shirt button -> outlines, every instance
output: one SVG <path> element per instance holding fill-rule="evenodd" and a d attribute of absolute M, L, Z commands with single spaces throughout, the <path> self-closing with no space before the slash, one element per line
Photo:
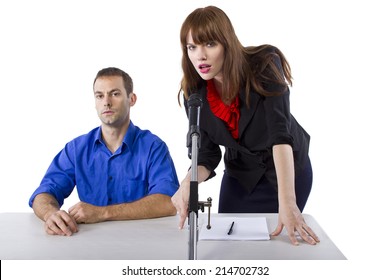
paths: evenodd
<path fill-rule="evenodd" d="M 109 180 L 112 180 L 114 178 L 111 176 L 109 176 Z"/>

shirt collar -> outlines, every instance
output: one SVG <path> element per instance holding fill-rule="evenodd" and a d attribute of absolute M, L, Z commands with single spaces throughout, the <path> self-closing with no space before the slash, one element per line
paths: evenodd
<path fill-rule="evenodd" d="M 136 132 L 136 128 L 134 124 L 130 121 L 130 123 L 127 131 L 124 137 L 122 146 L 124 144 L 129 148 L 130 152 L 134 142 Z M 94 145 L 96 148 L 96 145 L 101 144 L 105 145 L 105 144 L 102 138 L 102 129 L 100 125 L 96 131 L 95 130 L 94 141 Z M 122 149 L 124 147 L 120 148 Z"/>
<path fill-rule="evenodd" d="M 124 138 L 123 143 L 125 143 L 129 148 L 131 150 L 132 146 L 133 148 L 136 131 L 136 128 L 132 122 L 130 120 L 130 123 L 127 131 Z"/>

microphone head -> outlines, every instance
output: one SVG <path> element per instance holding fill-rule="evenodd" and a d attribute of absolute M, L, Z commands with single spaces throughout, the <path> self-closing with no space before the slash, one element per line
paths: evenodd
<path fill-rule="evenodd" d="M 190 95 L 188 101 L 188 107 L 201 107 L 203 103 L 202 99 L 200 95 L 201 94 L 195 93 L 194 93 Z"/>

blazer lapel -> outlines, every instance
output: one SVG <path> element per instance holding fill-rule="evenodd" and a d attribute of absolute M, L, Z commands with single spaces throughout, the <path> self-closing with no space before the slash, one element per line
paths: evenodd
<path fill-rule="evenodd" d="M 205 130 L 213 131 L 216 136 L 215 137 L 222 143 L 217 143 L 223 146 L 232 148 L 239 149 L 240 146 L 231 135 L 226 127 L 224 121 L 214 115 L 211 109 L 207 100 L 207 91 L 205 86 L 200 91 L 203 101 L 203 105 L 201 111 L 201 117 L 200 119 L 201 127 L 209 127 Z"/>
<path fill-rule="evenodd" d="M 253 117 L 253 116 L 257 109 L 259 101 L 260 101 L 260 95 L 251 91 L 250 92 L 250 105 L 249 109 L 246 104 L 245 95 L 245 90 L 241 90 L 239 95 L 240 101 L 240 109 L 239 130 L 239 137 L 241 137 L 247 126 L 250 122 Z"/>
<path fill-rule="evenodd" d="M 230 148 L 249 154 L 253 154 L 249 150 L 242 146 L 234 139 L 226 128 L 226 126 L 224 122 L 213 114 L 210 108 L 209 104 L 207 100 L 207 91 L 205 86 L 200 91 L 203 100 L 203 104 L 200 122 L 201 122 L 201 127 L 208 127 L 216 133 L 214 134 L 218 134 L 217 138 L 219 143 L 217 144 Z M 250 100 L 250 108 L 247 107 L 245 101 L 245 94 L 243 90 L 240 93 L 240 108 L 239 133 L 240 137 L 252 118 L 256 110 L 258 103 L 261 98 L 259 94 L 253 93 L 251 91 Z"/>

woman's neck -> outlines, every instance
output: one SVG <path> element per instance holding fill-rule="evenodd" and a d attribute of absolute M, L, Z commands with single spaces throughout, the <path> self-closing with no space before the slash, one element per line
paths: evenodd
<path fill-rule="evenodd" d="M 221 99 L 224 104 L 229 105 L 233 102 L 225 99 L 222 94 L 223 92 L 222 87 L 223 81 L 222 83 L 222 78 L 218 78 L 214 77 L 215 78 L 210 81 L 213 82 L 214 88 L 217 93 Z"/>
<path fill-rule="evenodd" d="M 221 96 L 222 98 L 222 87 L 223 81 L 222 77 L 215 76 L 212 81 L 213 81 L 214 85 L 214 86 L 216 90 L 220 97 Z"/>

